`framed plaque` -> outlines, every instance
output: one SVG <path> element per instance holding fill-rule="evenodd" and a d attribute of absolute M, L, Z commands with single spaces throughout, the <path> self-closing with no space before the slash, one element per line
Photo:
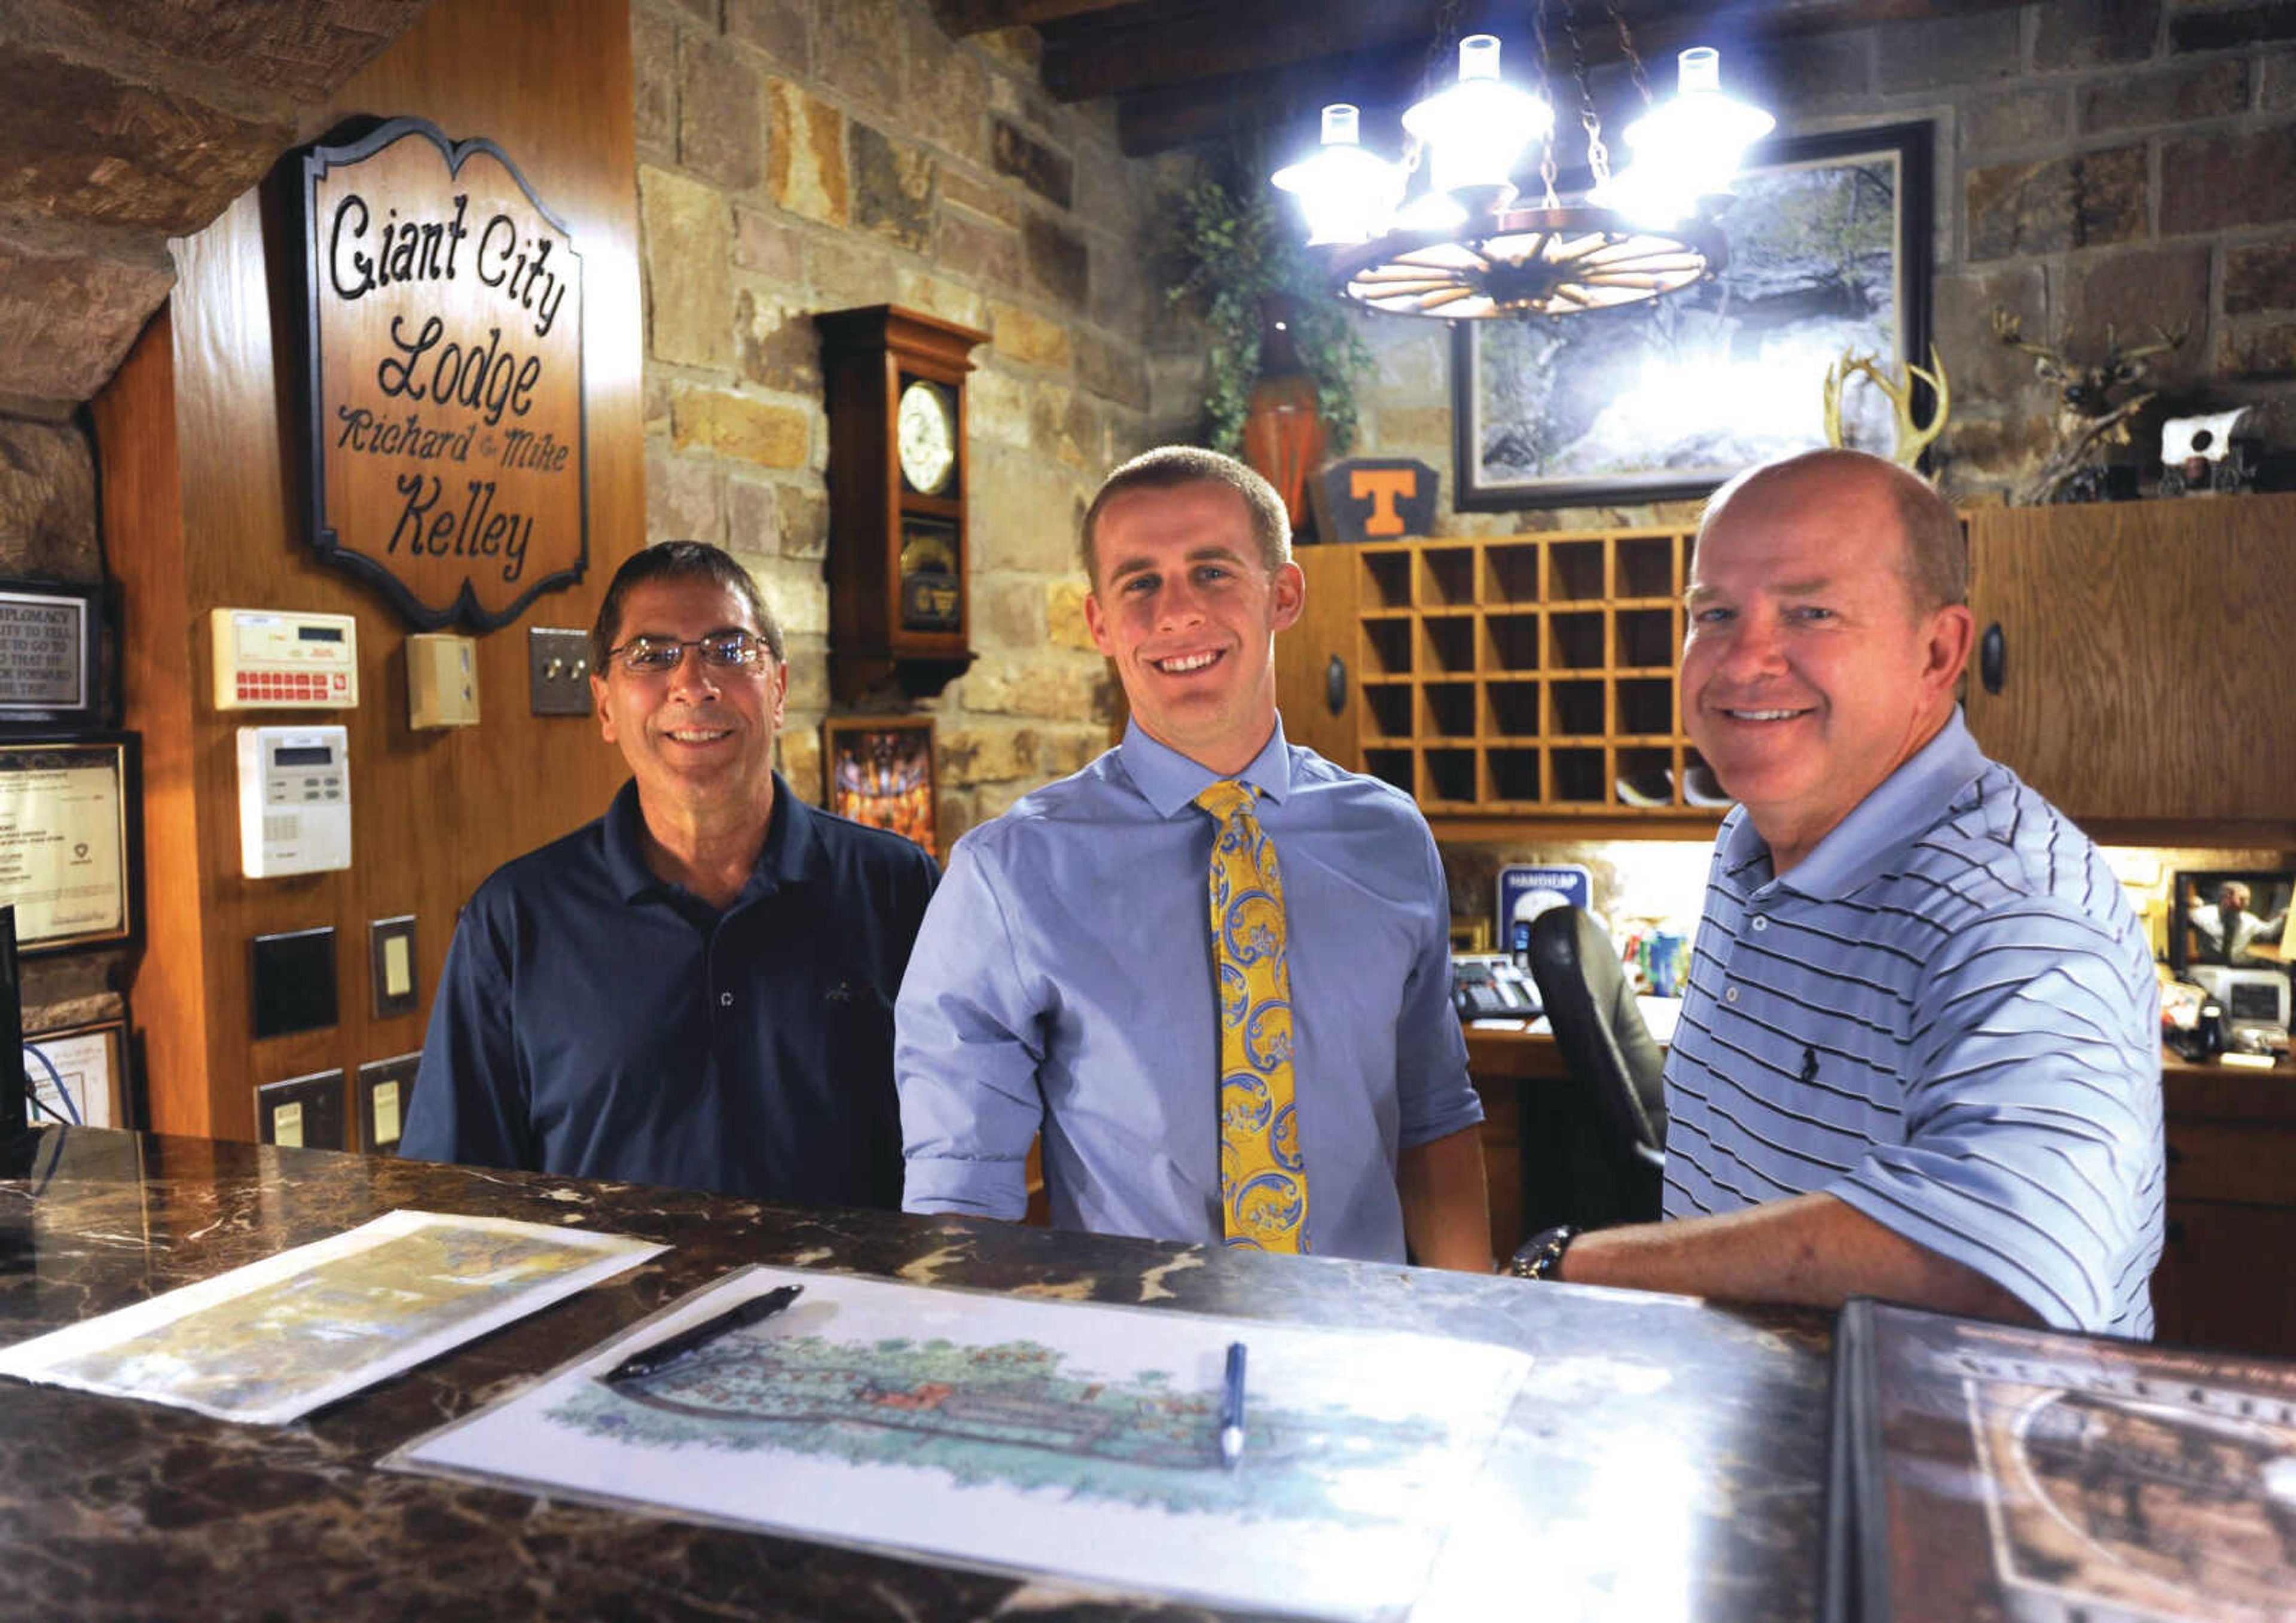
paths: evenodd
<path fill-rule="evenodd" d="M 140 736 L 128 733 L 65 739 L 0 739 L 0 906 L 13 906 L 19 949 L 27 956 L 137 940 L 141 923 Z"/>
<path fill-rule="evenodd" d="M 99 637 L 102 589 L 97 586 L 0 579 L 0 733 L 17 733 L 28 728 L 45 733 L 92 728 L 97 724 Z"/>
<path fill-rule="evenodd" d="M 25 1035 L 24 1071 L 36 1120 L 43 1123 L 62 1120 L 91 1127 L 129 1127 L 128 1041 L 126 1021 L 116 1020 Z"/>

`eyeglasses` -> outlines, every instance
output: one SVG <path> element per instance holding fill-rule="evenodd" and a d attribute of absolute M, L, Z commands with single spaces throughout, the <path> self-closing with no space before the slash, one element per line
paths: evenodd
<path fill-rule="evenodd" d="M 770 652 L 761 640 L 746 630 L 718 631 L 699 638 L 684 641 L 641 635 L 607 652 L 609 659 L 620 658 L 626 669 L 634 675 L 664 676 L 678 668 L 688 648 L 696 649 L 706 667 L 724 670 L 742 670 L 763 664 Z"/>

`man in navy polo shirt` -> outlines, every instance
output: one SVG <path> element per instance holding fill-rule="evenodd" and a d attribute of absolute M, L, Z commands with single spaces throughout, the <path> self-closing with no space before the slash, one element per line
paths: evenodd
<path fill-rule="evenodd" d="M 619 746 L 633 774 L 603 818 L 494 873 L 463 912 L 445 968 L 400 1147 L 403 1156 L 705 1189 L 794 1203 L 898 1208 L 902 1190 L 901 1133 L 891 1070 L 892 1004 L 939 870 L 915 844 L 803 805 L 770 765 L 788 681 L 781 632 L 744 569 L 718 547 L 677 540 L 646 548 L 625 562 L 611 584 L 591 635 L 592 685 L 603 739 Z"/>
<path fill-rule="evenodd" d="M 2147 938 L 2108 865 L 2080 831 L 1972 742 L 1953 696 L 1972 639 L 1965 546 L 1952 508 L 1915 475 L 1866 454 L 1833 449 L 1766 465 L 1725 486 L 1710 503 L 1693 557 L 1680 688 L 1687 730 L 1738 805 L 1719 831 L 1685 1005 L 1667 1066 L 1666 1221 L 1588 1234 L 1550 1230 L 1520 1252 L 1513 1271 L 1547 1278 L 1832 1307 L 1854 1293 L 2054 1326 L 2144 1337 L 2153 1324 L 2146 1283 L 2161 1250 L 2163 1217 L 2159 991 Z"/>

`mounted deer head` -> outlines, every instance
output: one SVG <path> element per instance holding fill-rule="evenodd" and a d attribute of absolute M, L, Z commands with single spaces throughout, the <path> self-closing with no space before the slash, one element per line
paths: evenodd
<path fill-rule="evenodd" d="M 2185 339 L 2187 328 L 2172 332 L 2155 325 L 2155 341 L 2131 348 L 2120 347 L 2110 324 L 2104 330 L 2104 355 L 2100 361 L 2086 366 L 2070 357 L 2074 329 L 2067 328 L 2055 348 L 2022 340 L 2021 318 L 1998 307 L 1992 313 L 1992 326 L 1998 341 L 2036 357 L 2036 375 L 2058 389 L 2061 408 L 2080 417 L 2103 417 L 2113 409 L 2112 391 L 2143 379 L 2146 371 L 2142 358 L 2178 348 Z"/>
<path fill-rule="evenodd" d="M 1841 411 L 1842 390 L 1851 378 L 1861 374 L 1891 401 L 1896 425 L 1892 460 L 1901 466 L 1913 469 L 1926 448 L 1941 432 L 1949 411 L 1950 397 L 1948 375 L 1934 345 L 1931 346 L 1929 369 L 1906 363 L 1902 379 L 1881 368 L 1876 357 L 1847 351 L 1829 368 L 1824 383 L 1824 423 L 1828 444 L 1837 447 L 1846 445 Z M 1912 398 L 1915 381 L 1928 383 L 1935 393 L 1934 408 L 1926 424 L 1915 423 Z"/>

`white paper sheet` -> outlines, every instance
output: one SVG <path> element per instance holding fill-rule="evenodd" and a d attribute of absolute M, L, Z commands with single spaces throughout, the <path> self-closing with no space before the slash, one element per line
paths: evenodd
<path fill-rule="evenodd" d="M 1415 1599 L 1530 1361 L 1499 1346 L 1413 1335 L 1309 1330 L 1168 1311 L 1048 1302 L 810 1272 L 747 1268 L 507 1398 L 402 1449 L 383 1463 L 920 1555 L 951 1564 L 1020 1570 L 1234 1605 L 1349 1619 L 1399 1617 Z M 797 1305 L 638 1383 L 611 1387 L 595 1378 L 628 1353 L 783 1283 L 806 1287 Z M 1223 1470 L 1217 1444 L 1224 1357 L 1231 1340 L 1248 1344 L 1247 1450 L 1239 1469 Z"/>
<path fill-rule="evenodd" d="M 504 1219 L 398 1210 L 345 1233 L 0 1350 L 0 1375 L 187 1407 L 220 1419 L 266 1423 L 286 1422 L 637 1265 L 668 1248 L 628 1237 Z"/>

